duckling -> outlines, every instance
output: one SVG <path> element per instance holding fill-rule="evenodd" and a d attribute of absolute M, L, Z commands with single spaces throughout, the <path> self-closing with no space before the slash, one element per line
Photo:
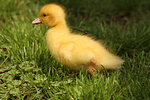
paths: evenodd
<path fill-rule="evenodd" d="M 56 59 L 63 65 L 70 69 L 75 70 L 82 70 L 83 72 L 87 72 L 86 71 L 92 75 L 95 76 L 95 71 L 96 73 L 99 69 L 101 71 L 105 69 L 114 69 L 121 68 L 122 63 L 123 65 L 124 60 L 123 60 L 117 56 L 109 52 L 103 45 L 100 41 L 95 40 L 92 38 L 86 35 L 76 34 L 71 32 L 71 31 L 67 25 L 65 18 L 66 18 L 66 14 L 65 11 L 62 6 L 59 5 L 54 3 L 52 3 L 46 5 L 41 8 L 39 17 L 32 22 L 32 24 L 39 24 L 41 23 L 45 25 L 50 27 L 46 34 L 46 41 L 48 48 L 50 51 L 52 56 Z"/>

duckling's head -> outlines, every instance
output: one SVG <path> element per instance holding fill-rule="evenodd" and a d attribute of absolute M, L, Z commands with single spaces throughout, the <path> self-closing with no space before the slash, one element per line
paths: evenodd
<path fill-rule="evenodd" d="M 59 23 L 60 22 L 65 22 L 65 17 L 66 15 L 64 9 L 59 5 L 52 3 L 50 4 L 48 4 L 44 6 L 41 8 L 39 18 L 35 19 L 32 23 L 33 24 L 40 24 L 41 23 L 48 26 L 53 27 Z"/>

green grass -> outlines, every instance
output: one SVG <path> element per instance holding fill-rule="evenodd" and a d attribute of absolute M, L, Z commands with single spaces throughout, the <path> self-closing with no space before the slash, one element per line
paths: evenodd
<path fill-rule="evenodd" d="M 18 99 L 27 100 L 42 99 L 56 100 L 60 99 L 75 100 L 118 100 L 122 99 L 127 100 L 133 99 L 144 100 L 149 100 L 150 98 L 150 51 L 150 1 L 146 0 L 100 0 L 88 1 L 84 0 L 80 1 L 58 0 L 51 0 L 51 2 L 55 2 L 65 6 L 68 15 L 67 19 L 69 26 L 76 27 L 83 30 L 87 32 L 94 37 L 103 41 L 107 48 L 113 53 L 118 55 L 123 58 L 125 62 L 122 69 L 113 71 L 107 71 L 101 72 L 102 76 L 93 77 L 85 73 L 72 71 L 66 68 L 55 60 L 51 55 L 46 45 L 45 38 L 45 34 L 48 28 L 43 25 L 32 25 L 31 22 L 36 18 L 37 18 L 41 7 L 45 4 L 50 2 L 47 0 L 43 1 L 29 0 L 24 1 L 20 1 L 21 6 L 19 6 L 18 0 L 14 1 L 10 0 L 1 0 L 0 5 L 1 9 L 0 10 L 0 99 L 5 99 L 14 100 Z M 22 7 L 25 13 L 22 13 Z M 73 30 L 77 32 L 79 31 Z"/>

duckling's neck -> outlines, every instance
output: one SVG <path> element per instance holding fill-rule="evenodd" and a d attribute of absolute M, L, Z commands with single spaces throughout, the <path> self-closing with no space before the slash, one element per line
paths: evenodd
<path fill-rule="evenodd" d="M 69 35 L 70 34 L 70 30 L 67 25 L 66 22 L 67 21 L 61 21 L 59 22 L 54 26 L 50 28 L 47 32 L 46 38 L 50 38 L 51 41 L 56 41 L 56 40 L 59 41 L 60 39 L 60 42 L 62 38 L 63 39 Z M 55 40 L 53 40 L 54 38 Z"/>
<path fill-rule="evenodd" d="M 61 21 L 57 23 L 57 24 L 50 28 L 51 32 L 55 31 L 54 32 L 56 35 L 58 32 L 58 35 L 64 34 L 62 35 L 70 33 L 70 31 L 66 23 L 66 21 Z"/>

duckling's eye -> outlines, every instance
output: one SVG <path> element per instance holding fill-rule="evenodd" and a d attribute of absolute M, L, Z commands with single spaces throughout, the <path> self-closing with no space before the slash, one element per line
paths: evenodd
<path fill-rule="evenodd" d="M 46 17 L 46 14 L 43 14 L 43 17 Z"/>

